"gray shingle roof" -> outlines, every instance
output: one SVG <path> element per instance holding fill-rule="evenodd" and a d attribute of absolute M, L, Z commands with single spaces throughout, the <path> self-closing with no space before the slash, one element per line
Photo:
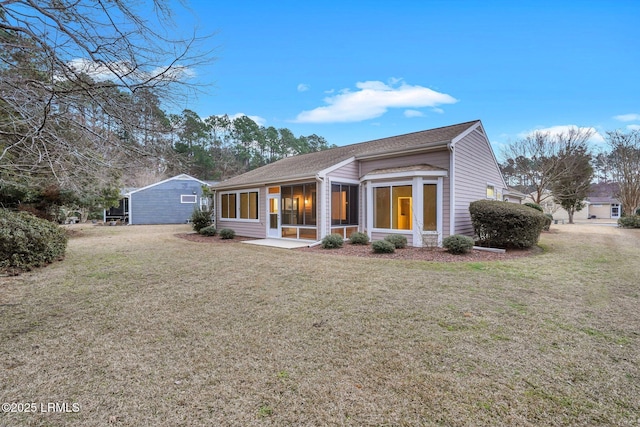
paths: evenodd
<path fill-rule="evenodd" d="M 456 137 L 480 121 L 476 120 L 454 125 L 359 143 L 301 155 L 285 158 L 221 182 L 214 186 L 215 189 L 220 189 L 289 181 L 300 179 L 313 178 L 318 173 L 343 161 L 353 158 L 385 154 L 431 147 L 445 146 Z"/>

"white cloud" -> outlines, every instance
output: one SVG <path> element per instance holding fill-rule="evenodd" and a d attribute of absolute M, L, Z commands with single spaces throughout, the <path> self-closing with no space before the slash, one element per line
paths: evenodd
<path fill-rule="evenodd" d="M 532 135 L 537 132 L 543 133 L 547 133 L 551 135 L 557 135 L 565 133 L 572 131 L 578 130 L 582 132 L 592 132 L 592 137 L 588 140 L 593 143 L 604 143 L 605 141 L 604 137 L 593 127 L 581 127 L 574 125 L 558 125 L 545 128 L 539 128 L 521 133 L 518 135 L 521 139 Z"/>
<path fill-rule="evenodd" d="M 628 114 L 626 114 L 614 116 L 614 119 L 625 122 L 634 121 L 640 121 L 640 114 L 632 113 Z"/>
<path fill-rule="evenodd" d="M 297 90 L 299 92 L 304 92 L 308 90 L 309 90 L 310 86 L 306 84 L 302 83 L 300 83 L 299 85 L 298 83 Z"/>
<path fill-rule="evenodd" d="M 328 105 L 301 112 L 293 122 L 308 123 L 357 122 L 379 117 L 386 113 L 391 108 L 411 108 L 434 107 L 439 105 L 456 103 L 458 100 L 447 94 L 437 92 L 426 87 L 409 85 L 398 79 L 392 79 L 389 84 L 378 81 L 357 82 L 356 86 L 358 90 L 353 92 L 349 89 L 343 89 L 333 96 L 325 97 L 324 102 Z"/>
<path fill-rule="evenodd" d="M 237 119 L 237 118 L 245 116 L 249 117 L 253 121 L 260 126 L 264 126 L 267 122 L 267 120 L 259 116 L 252 115 L 248 115 L 243 113 L 235 113 L 237 114 L 227 116 L 232 120 Z"/>
<path fill-rule="evenodd" d="M 628 130 L 640 130 L 640 125 L 634 124 L 630 125 L 628 125 L 626 126 Z"/>
<path fill-rule="evenodd" d="M 408 118 L 421 117 L 425 116 L 424 115 L 424 113 L 418 110 L 409 109 L 404 111 L 404 116 Z"/>
<path fill-rule="evenodd" d="M 107 64 L 95 62 L 87 59 L 77 58 L 69 62 L 68 65 L 77 72 L 85 73 L 96 81 L 119 81 L 121 76 L 123 80 L 134 81 L 142 81 L 151 79 L 159 81 L 172 82 L 191 78 L 195 77 L 195 72 L 187 67 L 176 65 L 165 67 L 158 67 L 150 71 L 145 71 L 132 69 L 129 64 L 122 62 L 114 62 Z"/>

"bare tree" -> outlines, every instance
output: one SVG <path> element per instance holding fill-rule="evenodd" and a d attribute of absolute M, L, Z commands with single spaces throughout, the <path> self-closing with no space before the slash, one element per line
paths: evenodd
<path fill-rule="evenodd" d="M 154 155 L 150 142 L 159 140 L 149 134 L 158 131 L 160 118 L 140 109 L 140 99 L 175 99 L 185 88 L 193 66 L 211 59 L 210 52 L 199 51 L 202 39 L 192 35 L 181 40 L 168 36 L 173 30 L 168 0 L 154 0 L 143 3 L 154 10 L 139 12 L 135 1 L 83 0 L 0 0 L 0 184 L 10 183 L 37 186 L 45 182 L 57 182 L 59 186 L 79 191 L 114 182 L 123 166 L 129 163 L 132 154 L 138 157 Z"/>
<path fill-rule="evenodd" d="M 552 184 L 572 173 L 563 158 L 572 153 L 578 147 L 586 147 L 587 142 L 593 134 L 592 130 L 574 127 L 560 134 L 554 134 L 538 131 L 527 137 L 509 144 L 503 152 L 503 156 L 507 159 L 504 165 L 510 165 L 513 169 L 510 173 L 512 177 L 517 176 L 520 182 L 527 183 L 521 191 L 531 192 L 534 202 L 540 204 L 549 198 L 554 197 L 548 192 L 552 189 Z"/>
<path fill-rule="evenodd" d="M 619 190 L 617 196 L 621 203 L 623 213 L 630 215 L 634 214 L 636 209 L 640 206 L 640 130 L 634 130 L 628 133 L 623 133 L 619 131 L 607 132 L 607 141 L 611 149 L 611 165 L 613 172 L 614 182 L 618 182 Z"/>

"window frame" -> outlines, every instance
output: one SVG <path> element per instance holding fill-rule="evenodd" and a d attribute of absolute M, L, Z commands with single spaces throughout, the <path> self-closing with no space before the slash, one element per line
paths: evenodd
<path fill-rule="evenodd" d="M 198 195 L 196 194 L 181 194 L 180 196 L 180 200 L 181 204 L 196 204 L 198 201 Z M 186 196 L 187 197 L 192 197 L 195 199 L 192 201 L 185 201 Z"/>
<path fill-rule="evenodd" d="M 259 206 L 260 202 L 260 190 L 256 188 L 254 189 L 247 189 L 231 191 L 227 191 L 220 193 L 220 198 L 219 202 L 220 210 L 220 216 L 221 220 L 229 220 L 241 222 L 260 222 L 260 210 Z M 255 209 L 251 210 L 252 193 L 255 193 Z M 233 196 L 233 216 L 230 216 L 231 212 L 229 200 L 232 198 L 229 196 Z M 246 208 L 247 212 L 242 213 L 243 201 L 247 204 Z M 255 217 L 250 216 L 254 213 Z M 242 216 L 246 213 L 246 217 Z M 228 200 L 225 202 L 225 197 Z"/>

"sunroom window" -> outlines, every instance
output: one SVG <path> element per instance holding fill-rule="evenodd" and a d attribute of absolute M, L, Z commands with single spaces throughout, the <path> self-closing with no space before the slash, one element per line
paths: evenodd
<path fill-rule="evenodd" d="M 413 227 L 413 208 L 412 185 L 403 185 L 401 186 L 380 186 L 374 188 L 374 227 L 384 229 L 411 230 Z"/>

